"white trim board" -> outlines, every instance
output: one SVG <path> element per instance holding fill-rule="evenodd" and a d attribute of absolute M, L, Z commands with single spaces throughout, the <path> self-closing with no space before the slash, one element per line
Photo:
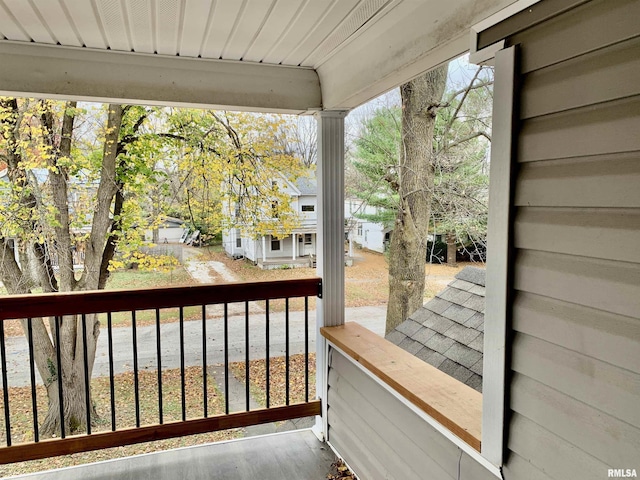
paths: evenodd
<path fill-rule="evenodd" d="M 510 264 L 509 259 L 511 235 L 511 196 L 514 118 L 516 47 L 511 47 L 497 53 L 495 75 L 493 113 L 493 128 L 494 136 L 492 140 L 489 194 L 489 210 L 487 243 L 486 296 L 485 326 L 483 360 L 482 453 L 491 463 L 499 466 L 503 464 L 506 382 L 506 339 L 507 325 L 510 314 Z"/>
<path fill-rule="evenodd" d="M 363 366 L 333 343 L 327 340 L 328 345 L 342 355 L 361 371 L 392 395 L 408 408 L 445 437 L 496 477 L 502 479 L 500 469 L 494 465 L 476 450 L 453 433 L 448 429 L 415 405 L 386 383 Z M 330 445 L 330 437 L 327 441 Z"/>
<path fill-rule="evenodd" d="M 519 0 L 472 26 L 470 30 L 470 42 L 469 59 L 470 63 L 479 64 L 491 63 L 497 51 L 501 50 L 504 46 L 504 41 L 501 41 L 477 51 L 477 40 L 480 33 L 485 30 L 528 8 L 542 0 Z"/>
<path fill-rule="evenodd" d="M 321 108 L 322 104 L 320 83 L 317 73 L 311 68 L 166 56 L 36 44 L 22 42 L 0 41 L 0 94 L 14 96 L 42 96 L 48 98 L 75 99 L 79 100 L 204 108 L 214 108 L 282 113 L 298 113 Z"/>

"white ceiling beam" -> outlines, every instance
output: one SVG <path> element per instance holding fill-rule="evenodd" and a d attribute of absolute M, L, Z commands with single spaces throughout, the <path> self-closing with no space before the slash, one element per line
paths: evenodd
<path fill-rule="evenodd" d="M 340 49 L 316 68 L 321 80 L 324 108 L 330 110 L 346 110 L 351 109 L 469 50 L 469 31 L 472 26 L 515 0 L 475 0 L 455 1 L 427 0 L 417 1 L 407 0 L 398 3 L 376 21 L 372 22 L 346 42 Z"/>
<path fill-rule="evenodd" d="M 0 96 L 30 96 L 97 101 L 258 111 L 282 113 L 298 113 L 321 108 L 322 102 L 319 80 L 315 71 L 309 68 L 280 66 L 243 62 L 235 62 L 94 50 L 83 48 L 38 45 L 20 42 L 0 41 Z"/>

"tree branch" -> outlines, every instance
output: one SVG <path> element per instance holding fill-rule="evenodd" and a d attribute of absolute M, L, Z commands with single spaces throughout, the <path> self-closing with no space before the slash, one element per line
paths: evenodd
<path fill-rule="evenodd" d="M 56 220 L 54 227 L 56 238 L 55 247 L 58 259 L 60 282 L 60 286 L 64 292 L 74 290 L 76 283 L 73 263 L 72 244 L 70 228 L 70 219 L 67 182 L 68 178 L 67 169 L 58 161 L 64 158 L 69 159 L 71 155 L 71 144 L 74 126 L 74 120 L 73 109 L 77 107 L 77 102 L 66 102 L 64 109 L 62 128 L 59 146 L 54 143 L 54 117 L 48 103 L 43 104 L 42 122 L 46 132 L 45 138 L 51 151 L 51 155 L 48 161 L 50 166 L 49 181 L 52 191 L 53 202 L 56 209 Z"/>
<path fill-rule="evenodd" d="M 486 138 L 491 143 L 491 136 L 483 131 L 478 132 L 474 132 L 474 133 L 461 138 L 444 146 L 438 153 L 439 154 L 448 150 L 456 146 L 478 137 L 482 136 Z"/>
<path fill-rule="evenodd" d="M 91 231 L 85 254 L 85 269 L 79 282 L 83 289 L 97 289 L 99 284 L 100 271 L 107 235 L 111 226 L 110 212 L 112 202 L 117 190 L 116 175 L 116 163 L 118 142 L 122 121 L 123 106 L 116 104 L 111 104 L 108 108 L 108 119 L 103 151 L 103 158 L 99 184 L 98 186 L 96 204 L 94 211 Z"/>

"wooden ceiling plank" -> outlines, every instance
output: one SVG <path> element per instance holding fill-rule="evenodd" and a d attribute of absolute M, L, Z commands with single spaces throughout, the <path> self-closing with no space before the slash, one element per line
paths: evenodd
<path fill-rule="evenodd" d="M 247 0 L 247 5 L 243 10 L 235 29 L 233 30 L 225 48 L 222 54 L 222 58 L 226 60 L 240 60 L 258 35 L 265 21 L 265 16 L 269 14 L 274 3 L 274 0 Z"/>
<path fill-rule="evenodd" d="M 55 39 L 62 45 L 69 46 L 83 46 L 75 28 L 72 24 L 64 6 L 57 0 L 33 0 L 34 4 L 46 22 Z"/>
<path fill-rule="evenodd" d="M 247 51 L 243 56 L 243 60 L 248 61 L 261 62 L 264 57 L 278 42 L 286 32 L 298 10 L 300 2 L 293 0 L 276 0 L 276 4 L 270 14 L 258 35 Z"/>
<path fill-rule="evenodd" d="M 328 0 L 312 0 L 307 2 L 289 30 L 280 41 L 278 45 L 263 58 L 263 63 L 279 64 L 302 42 L 308 33 L 321 19 L 331 2 Z"/>
<path fill-rule="evenodd" d="M 125 13 L 122 8 L 122 4 L 117 0 L 97 0 L 96 3 L 102 26 L 103 25 L 108 44 L 111 50 L 124 51 L 131 51 L 132 46 L 129 40 L 129 34 L 125 20 Z"/>
<path fill-rule="evenodd" d="M 180 10 L 183 2 L 172 0 L 157 0 L 156 5 L 156 30 L 155 32 L 157 53 L 161 55 L 177 55 L 177 51 L 178 35 L 179 29 L 178 25 L 180 17 Z"/>
<path fill-rule="evenodd" d="M 360 0 L 341 0 L 334 3 L 320 22 L 310 31 L 308 36 L 288 55 L 284 58 L 283 63 L 290 65 L 298 65 L 321 43 L 333 32 L 335 31 L 350 14 L 358 4 Z"/>
<path fill-rule="evenodd" d="M 32 40 L 25 31 L 20 26 L 13 16 L 13 15 L 1 1 L 0 4 L 0 34 L 5 38 L 9 40 L 30 42 Z"/>
<path fill-rule="evenodd" d="M 335 53 L 320 65 L 314 65 L 320 77 L 323 91 L 323 107 L 327 109 L 352 109 L 421 74 L 468 51 L 469 47 L 469 31 L 472 26 L 508 5 L 513 0 L 467 0 L 459 2 L 442 2 L 438 0 L 425 0 L 420 2 L 403 1 L 363 28 Z"/>
<path fill-rule="evenodd" d="M 128 0 L 128 22 L 130 26 L 133 48 L 136 52 L 143 53 L 154 53 L 153 29 L 151 0 Z"/>
<path fill-rule="evenodd" d="M 301 66 L 313 66 L 317 65 L 327 58 L 334 52 L 355 33 L 378 15 L 383 15 L 391 8 L 401 0 L 363 0 L 357 7 L 353 9 L 327 38 L 318 44 L 309 55 L 301 62 Z"/>
<path fill-rule="evenodd" d="M 221 58 L 225 46 L 228 38 L 234 26 L 238 20 L 238 16 L 243 4 L 240 0 L 230 2 L 216 2 L 213 13 L 212 26 L 208 38 L 206 39 L 201 53 L 203 57 L 217 59 Z"/>
<path fill-rule="evenodd" d="M 189 0 L 185 5 L 184 21 L 179 51 L 179 56 L 192 57 L 199 57 L 201 48 L 213 6 L 211 0 Z"/>
<path fill-rule="evenodd" d="M 68 0 L 60 0 L 66 8 L 80 36 L 79 40 L 83 46 L 90 48 L 103 49 L 107 49 L 107 43 L 104 34 L 104 30 L 96 15 L 91 2 L 75 2 Z"/>
<path fill-rule="evenodd" d="M 58 42 L 53 37 L 49 30 L 48 26 L 44 25 L 38 14 L 32 7 L 30 3 L 23 0 L 5 0 L 4 3 L 19 24 L 22 30 L 24 30 L 29 37 L 29 39 L 39 43 L 54 44 Z"/>

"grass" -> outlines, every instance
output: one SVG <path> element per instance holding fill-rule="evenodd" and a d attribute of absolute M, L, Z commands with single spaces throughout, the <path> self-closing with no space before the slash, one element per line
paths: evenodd
<path fill-rule="evenodd" d="M 239 437 L 240 430 L 230 430 L 77 454 L 67 456 L 0 466 L 0 477 L 21 474 L 174 448 Z M 388 302 L 388 267 L 384 256 L 359 250 L 354 266 L 345 268 L 346 306 L 383 305 Z M 227 257 L 220 246 L 203 249 L 201 260 L 221 261 L 240 281 L 264 281 L 316 277 L 316 269 L 261 270 L 245 261 L 234 261 Z M 188 285 L 196 283 L 184 268 L 180 267 L 169 272 L 159 272 L 128 270 L 113 272 L 106 289 L 125 289 Z M 10 389 L 13 442 L 32 441 L 33 433 L 30 393 L 29 387 Z M 133 373 L 126 373 L 115 376 L 117 423 L 118 428 L 135 427 Z M 140 406 L 141 424 L 158 423 L 157 373 L 153 371 L 140 371 Z M 163 371 L 163 409 L 164 421 L 180 420 L 181 416 L 180 370 Z M 202 417 L 202 373 L 200 367 L 186 368 L 187 417 Z M 100 419 L 93 428 L 93 432 L 110 430 L 109 393 L 108 377 L 92 379 L 92 389 Z M 425 301 L 439 292 L 464 265 L 454 268 L 443 265 L 425 265 L 426 281 Z M 285 358 L 270 358 L 270 406 L 285 405 Z M 304 355 L 291 355 L 290 360 L 290 403 L 302 402 L 305 398 Z M 250 392 L 259 405 L 266 406 L 266 360 L 250 361 Z M 224 413 L 224 401 L 212 379 L 208 383 L 209 415 Z M 309 399 L 315 398 L 315 354 L 309 354 Z M 155 323 L 155 310 L 136 313 L 136 321 L 138 325 Z M 131 313 L 113 313 L 113 326 L 131 326 Z M 46 393 L 41 385 L 38 389 L 38 409 L 41 422 L 46 410 Z M 230 364 L 231 371 L 240 382 L 245 382 L 245 363 Z M 178 321 L 178 309 L 166 309 L 161 312 L 161 322 Z M 186 320 L 201 318 L 201 307 L 187 307 L 184 312 Z M 290 310 L 303 310 L 304 299 L 290 299 Z M 0 405 L 0 444 L 4 443 L 4 415 Z M 284 301 L 270 301 L 272 311 L 284 311 Z M 11 322 L 5 322 L 7 336 L 12 334 Z M 310 297 L 309 308 L 315 309 L 315 297 Z M 21 327 L 17 325 L 16 334 L 22 335 Z M 351 478 L 346 475 L 332 478 Z M 0 294 L 7 292 L 0 286 Z M 346 473 L 338 470 L 336 475 Z"/>
<path fill-rule="evenodd" d="M 23 474 L 39 471 L 111 459 L 241 437 L 241 430 L 236 429 L 113 448 L 64 456 L 5 465 L 0 465 L 0 477 Z M 10 404 L 12 415 L 12 437 L 14 443 L 34 440 L 31 407 L 30 387 L 10 387 Z M 118 428 L 123 428 L 136 426 L 133 381 L 133 372 L 115 376 L 116 406 L 116 424 Z M 158 424 L 157 372 L 153 371 L 140 371 L 139 375 L 140 389 L 140 410 L 141 424 Z M 163 381 L 163 420 L 167 422 L 181 419 L 180 370 L 165 370 L 162 375 Z M 203 417 L 202 371 L 200 367 L 188 367 L 185 372 L 187 418 Z M 92 389 L 93 397 L 100 418 L 92 428 L 93 432 L 106 431 L 111 430 L 109 390 L 109 377 L 100 377 L 92 379 Z M 224 414 L 224 397 L 218 390 L 213 379 L 209 379 L 207 395 L 209 415 Z M 39 420 L 43 419 L 46 412 L 46 393 L 44 387 L 38 386 L 38 406 Z M 0 407 L 0 443 L 5 444 L 4 411 Z"/>
<path fill-rule="evenodd" d="M 112 273 L 107 284 L 106 290 L 146 288 L 193 285 L 197 284 L 182 266 L 168 271 L 119 270 Z M 149 325 L 155 323 L 155 310 L 136 311 L 136 324 L 140 326 Z M 112 314 L 112 322 L 114 326 L 130 326 L 132 321 L 130 312 L 117 312 Z M 161 323 L 179 321 L 179 309 L 162 309 L 161 314 Z M 184 316 L 187 321 L 201 318 L 201 307 L 185 307 Z M 100 315 L 101 325 L 107 325 L 106 315 Z"/>
<path fill-rule="evenodd" d="M 241 429 L 223 431 L 82 453 L 0 466 L 0 477 L 17 475 L 164 450 L 242 437 Z M 30 387 L 12 387 L 9 392 L 12 417 L 12 438 L 14 443 L 33 441 L 33 425 L 31 406 Z M 129 372 L 115 376 L 116 424 L 118 428 L 134 427 L 136 423 L 133 381 L 133 373 Z M 140 419 L 142 425 L 158 423 L 157 373 L 153 371 L 140 371 L 139 375 Z M 162 375 L 163 393 L 163 420 L 167 422 L 181 419 L 180 370 L 164 370 Z M 107 431 L 111 429 L 109 381 L 107 376 L 92 379 L 92 394 L 100 418 L 92 428 L 92 432 Z M 188 367 L 186 371 L 186 404 L 187 418 L 203 417 L 202 371 L 200 367 Z M 285 357 L 270 358 L 270 406 L 286 405 L 285 385 L 286 375 Z M 304 354 L 290 355 L 290 404 L 305 401 Z M 253 397 L 260 405 L 266 406 L 266 363 L 264 359 L 250 361 L 250 390 Z M 207 396 L 209 415 L 224 414 L 224 396 L 217 388 L 213 379 L 209 377 Z M 311 353 L 309 357 L 309 399 L 315 398 L 315 354 Z M 38 386 L 38 414 L 41 422 L 46 412 L 46 392 L 43 386 Z M 230 364 L 230 371 L 239 381 L 245 383 L 245 366 L 244 361 Z M 0 443 L 4 445 L 4 411 L 0 407 Z"/>
<path fill-rule="evenodd" d="M 270 359 L 269 371 L 270 375 L 270 406 L 286 405 L 286 366 L 285 357 L 275 357 Z M 290 404 L 305 402 L 305 361 L 304 354 L 296 354 L 289 357 L 290 378 Z M 249 361 L 250 392 L 255 401 L 262 406 L 266 406 L 266 363 L 264 359 Z M 309 400 L 314 399 L 316 395 L 315 389 L 316 383 L 315 373 L 316 369 L 315 353 L 309 353 Z M 245 362 L 230 363 L 230 370 L 240 383 L 245 383 Z"/>
<path fill-rule="evenodd" d="M 106 286 L 108 290 L 142 288 L 149 288 L 175 286 L 191 285 L 196 283 L 182 266 L 168 271 L 154 271 L 136 270 L 134 269 L 113 271 Z"/>
<path fill-rule="evenodd" d="M 388 264 L 382 255 L 365 251 L 358 251 L 353 267 L 345 267 L 345 302 L 347 307 L 355 307 L 373 305 L 385 305 L 388 300 Z M 241 281 L 268 281 L 317 277 L 317 273 L 315 268 L 306 268 L 263 270 L 244 260 L 231 260 L 220 247 L 209 247 L 203 251 L 202 260 L 212 260 L 221 262 Z M 290 310 L 296 311 L 304 310 L 304 299 L 290 299 Z M 273 311 L 284 311 L 284 301 L 272 301 L 270 303 Z M 310 310 L 315 310 L 315 297 L 309 297 L 309 306 Z"/>
<path fill-rule="evenodd" d="M 182 266 L 168 271 L 119 270 L 112 272 L 105 290 L 114 290 L 144 288 L 151 288 L 193 285 L 197 283 Z M 113 327 L 119 327 L 132 326 L 132 316 L 130 312 L 116 312 L 112 314 Z M 155 310 L 150 310 L 136 312 L 136 325 L 141 326 L 155 324 Z M 24 334 L 18 320 L 5 321 L 5 332 L 7 336 L 20 336 Z M 160 310 L 161 323 L 176 322 L 179 318 L 179 308 Z M 185 307 L 184 312 L 185 320 L 201 319 L 202 307 Z M 102 314 L 98 316 L 102 326 L 107 326 L 107 314 Z"/>

